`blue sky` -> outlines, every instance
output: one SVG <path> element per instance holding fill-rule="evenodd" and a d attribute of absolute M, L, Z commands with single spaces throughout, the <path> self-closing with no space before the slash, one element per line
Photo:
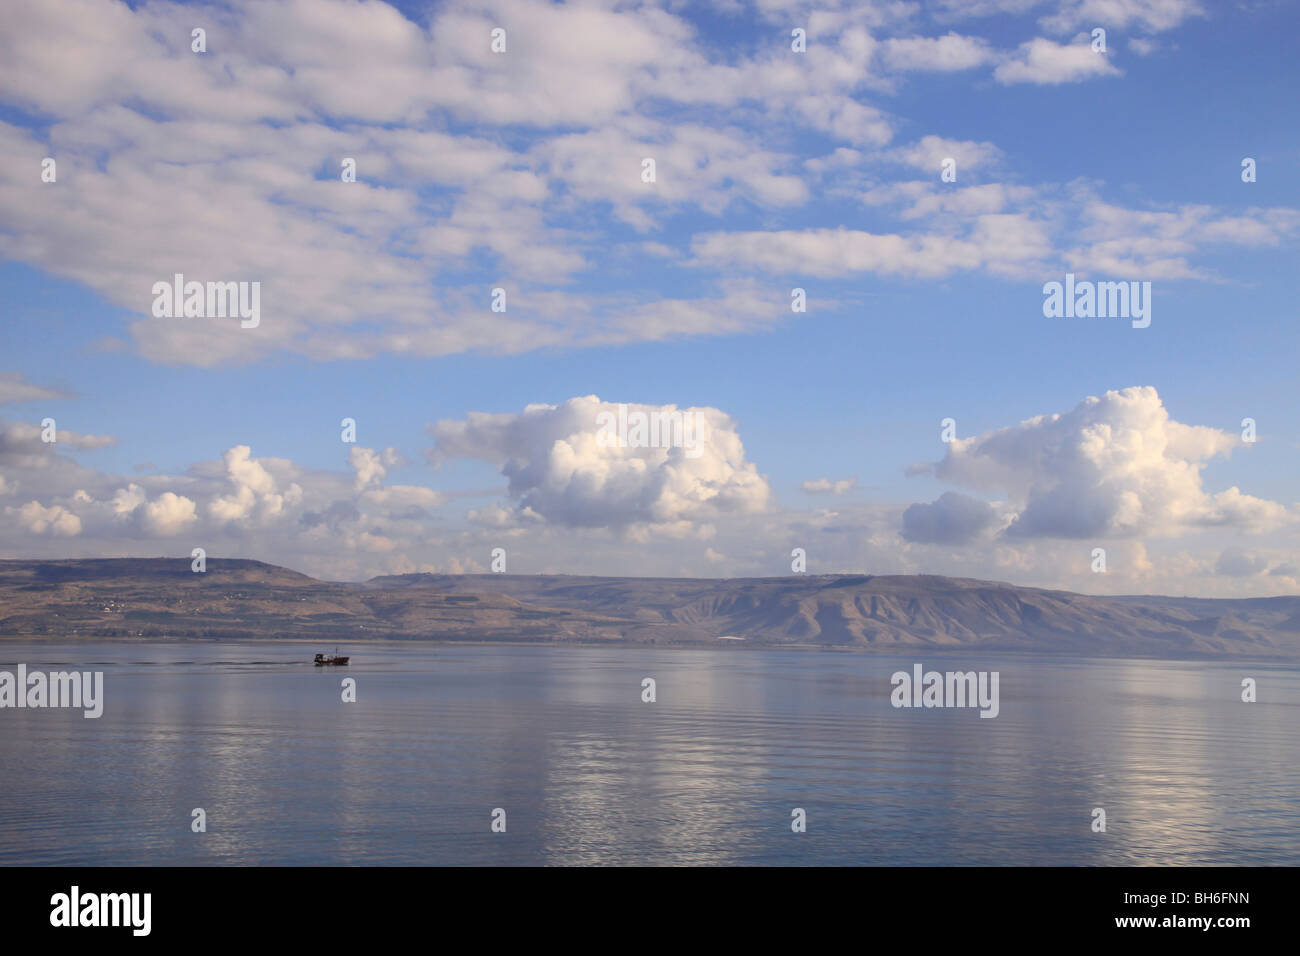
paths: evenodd
<path fill-rule="evenodd" d="M 4 304 L 0 397 L 0 555 L 239 554 L 339 578 L 409 570 L 482 571 L 492 546 L 506 547 L 518 572 L 730 575 L 788 573 L 791 547 L 807 549 L 810 571 L 942 572 L 1095 592 L 1296 593 L 1299 451 L 1294 276 L 1300 213 L 1293 5 L 1132 0 L 1000 0 L 829 5 L 539 3 L 129 5 L 59 1 L 16 10 L 0 49 L 0 291 Z M 700 461 L 685 463 L 669 449 L 593 449 L 589 395 L 610 403 L 705 409 L 718 439 Z M 200 280 L 262 282 L 262 324 L 150 316 L 150 284 L 178 272 Z M 1042 285 L 1069 272 L 1085 279 L 1152 282 L 1153 320 L 1044 318 Z M 41 443 L 38 422 L 50 415 L 72 437 Z M 818 479 L 856 483 L 838 495 L 803 489 Z M 356 446 L 339 441 L 340 418 L 358 420 Z M 207 52 L 189 50 L 191 27 L 207 24 Z M 340 157 L 357 158 L 357 183 L 339 181 Z M 508 30 L 504 55 L 487 49 L 492 25 Z M 487 308 L 493 286 L 508 290 L 504 316 Z M 791 288 L 807 290 L 808 313 L 790 313 Z M 808 29 L 807 52 L 790 51 L 791 28 Z M 957 158 L 957 182 L 940 182 L 940 160 Z M 657 182 L 640 182 L 642 157 L 656 157 Z M 1111 557 L 1104 576 L 1089 567 L 1093 547 Z M 56 182 L 39 179 L 44 156 L 58 161 Z M 1256 159 L 1257 182 L 1241 181 L 1242 157 Z M 1239 440 L 1244 417 L 1257 421 L 1258 441 Z M 1106 29 L 1106 52 L 1090 49 L 1094 27 Z M 947 416 L 963 442 L 939 441 Z"/>

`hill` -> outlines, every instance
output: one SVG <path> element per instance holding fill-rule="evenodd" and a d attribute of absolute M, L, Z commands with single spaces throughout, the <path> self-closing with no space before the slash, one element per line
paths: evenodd
<path fill-rule="evenodd" d="M 0 638 L 61 638 L 123 637 L 248 639 L 309 638 L 330 644 L 382 638 L 400 639 L 843 647 L 892 651 L 980 649 L 1089 656 L 1300 659 L 1300 597 L 1223 600 L 1145 596 L 1099 597 L 985 581 L 934 576 L 802 575 L 777 578 L 713 579 L 624 578 L 553 575 L 403 575 L 379 577 L 364 583 L 328 582 L 252 560 L 208 559 L 206 574 L 192 573 L 188 559 L 0 560 Z"/>

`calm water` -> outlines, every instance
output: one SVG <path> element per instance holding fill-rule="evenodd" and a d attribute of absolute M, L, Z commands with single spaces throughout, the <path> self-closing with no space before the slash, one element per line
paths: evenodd
<path fill-rule="evenodd" d="M 354 644 L 349 669 L 313 668 L 308 644 L 0 643 L 0 669 L 101 669 L 106 679 L 105 716 L 89 721 L 78 711 L 0 709 L 0 864 L 1300 864 L 1300 669 L 1275 666 L 1115 661 L 1046 661 L 1012 657 L 874 656 L 838 653 Z M 894 709 L 889 702 L 889 675 L 918 661 L 935 670 L 999 670 L 1001 714 L 982 720 L 974 709 Z M 1241 677 L 1258 679 L 1260 702 L 1240 702 Z M 1106 808 L 1108 833 L 1090 832 L 1091 809 Z M 341 702 L 341 678 L 357 679 L 357 703 Z M 793 807 L 807 810 L 807 833 L 790 832 Z M 641 702 L 641 679 L 657 680 L 657 703 Z M 207 810 L 208 832 L 190 832 L 194 807 Z M 507 812 L 507 833 L 490 833 L 491 811 Z"/>

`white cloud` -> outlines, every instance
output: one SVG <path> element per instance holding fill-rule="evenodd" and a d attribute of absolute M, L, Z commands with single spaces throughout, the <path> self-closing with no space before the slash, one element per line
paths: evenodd
<path fill-rule="evenodd" d="M 86 515 L 88 520 L 94 519 L 97 512 L 107 511 L 112 517 L 113 522 L 127 532 L 144 537 L 172 537 L 199 523 L 198 506 L 193 499 L 174 492 L 162 492 L 150 501 L 148 490 L 133 482 L 118 490 L 108 502 L 99 502 L 84 490 L 77 490 L 72 499 L 74 505 Z"/>
<path fill-rule="evenodd" d="M 191 499 L 169 491 L 163 493 L 156 499 L 144 505 L 143 520 L 150 533 L 157 536 L 173 536 L 185 530 L 197 522 L 196 503 Z"/>
<path fill-rule="evenodd" d="M 24 422 L 0 422 L 0 467 L 7 469 L 36 469 L 52 464 L 61 449 L 95 450 L 117 445 L 117 436 L 83 434 L 59 426 L 56 419 L 53 436 L 56 440 L 52 442 L 45 442 L 42 437 L 46 430 L 40 424 Z"/>
<path fill-rule="evenodd" d="M 15 513 L 22 528 L 33 535 L 42 535 L 46 534 L 71 537 L 80 534 L 82 525 L 79 517 L 60 505 L 45 507 L 37 501 L 32 501 L 18 508 L 6 507 L 6 513 Z"/>
<path fill-rule="evenodd" d="M 390 447 L 381 452 L 359 446 L 353 446 L 349 452 L 349 462 L 356 474 L 354 484 L 355 490 L 360 491 L 368 487 L 381 483 L 389 468 L 398 467 L 403 461 L 396 449 Z"/>
<path fill-rule="evenodd" d="M 928 134 L 917 142 L 908 146 L 896 148 L 890 152 L 894 158 L 915 168 L 933 173 L 937 179 L 941 164 L 950 157 L 955 160 L 959 177 L 973 169 L 986 166 L 1001 158 L 1002 152 L 993 143 L 954 140 Z"/>
<path fill-rule="evenodd" d="M 1152 32 L 1161 32 L 1176 28 L 1189 18 L 1203 16 L 1205 11 L 1196 0 L 1060 0 L 1060 6 L 1055 13 L 1044 18 L 1041 22 L 1048 29 L 1063 32 L 1082 27 L 1121 27 L 1137 26 Z"/>
<path fill-rule="evenodd" d="M 801 179 L 781 172 L 793 160 L 756 148 L 753 139 L 735 130 L 718 130 L 690 124 L 656 124 L 645 138 L 615 127 L 558 136 L 535 148 L 534 153 L 574 196 L 586 201 L 609 201 L 620 218 L 641 229 L 649 229 L 656 220 L 645 208 L 648 199 L 665 211 L 677 204 L 690 203 L 710 213 L 719 215 L 733 199 L 742 197 L 777 206 L 806 202 L 810 192 Z M 656 181 L 651 184 L 641 181 L 642 160 L 647 157 L 656 160 Z"/>
<path fill-rule="evenodd" d="M 517 519 L 516 512 L 495 503 L 480 509 L 472 509 L 467 512 L 467 518 L 470 522 L 483 528 L 504 529 L 513 527 Z"/>
<path fill-rule="evenodd" d="M 888 148 L 902 122 L 877 103 L 912 71 L 968 69 L 996 62 L 986 42 L 960 33 L 921 36 L 919 10 L 909 3 L 761 4 L 759 15 L 809 26 L 807 56 L 777 41 L 723 61 L 685 16 L 655 5 L 557 4 L 534 0 L 451 0 L 417 21 L 382 2 L 307 0 L 222 6 L 46 0 L 16 7 L 0 40 L 0 98 L 49 121 L 34 130 L 0 122 L 0 202 L 0 254 L 81 284 L 135 316 L 126 338 L 150 361 L 208 366 L 255 361 L 283 351 L 321 361 L 366 358 L 390 351 L 420 356 L 600 345 L 742 331 L 770 322 L 761 310 L 729 307 L 734 288 L 723 274 L 711 277 L 722 294 L 670 300 L 653 291 L 618 295 L 584 283 L 607 265 L 609 215 L 643 233 L 666 227 L 674 216 L 715 216 L 755 206 L 767 224 L 818 199 L 817 180 L 837 199 L 829 170 L 862 169 L 891 159 L 932 171 L 937 158 L 956 157 L 962 186 L 940 191 L 910 183 L 875 183 L 862 191 L 908 197 L 902 219 L 934 219 L 938 235 L 905 236 L 888 230 L 774 231 L 731 256 L 716 232 L 695 236 L 717 260 L 680 263 L 655 242 L 645 247 L 666 269 L 755 257 L 764 267 L 788 246 L 820 276 L 876 272 L 927 277 L 976 268 L 1012 278 L 1030 274 L 1068 229 L 1050 230 L 1011 184 L 969 184 L 1001 155 L 993 145 L 929 135 L 894 151 Z M 1202 241 L 1263 242 L 1285 230 L 1241 216 L 1195 237 L 1115 236 L 1066 252 L 1101 269 L 1144 268 L 1151 277 L 1198 277 L 1188 250 Z M 156 319 L 149 315 L 151 286 L 179 272 L 194 280 L 260 281 L 264 316 L 255 330 L 231 321 Z M 1117 71 L 1104 55 L 1038 38 L 997 64 L 1001 82 L 1057 82 Z M 1164 30 L 1177 12 L 1157 0 L 1066 4 L 1060 14 Z M 509 275 L 511 310 L 484 323 L 484 282 L 466 275 Z M 940 13 L 972 15 L 1029 8 L 1014 0 L 948 4 Z M 30 189 L 31 172 L 45 155 L 58 157 L 58 183 Z M 800 161 L 796 136 L 829 138 L 828 159 Z M 510 23 L 508 56 L 493 56 L 484 37 L 496 22 Z M 195 18 L 209 23 L 209 53 L 191 54 L 187 37 Z M 54 398 L 6 375 L 0 392 Z M 653 186 L 640 182 L 640 160 L 654 156 L 660 177 Z M 339 182 L 340 157 L 357 159 L 358 182 Z"/>
<path fill-rule="evenodd" d="M 1109 62 L 1106 54 L 1093 51 L 1090 45 L 1077 43 L 1059 44 L 1044 38 L 1036 38 L 1020 45 L 1015 55 L 1005 60 L 994 70 L 994 79 L 1003 84 L 1028 83 L 1053 85 L 1104 76 L 1119 76 L 1122 72 Z"/>
<path fill-rule="evenodd" d="M 715 266 L 737 266 L 780 275 L 801 273 L 821 277 L 845 277 L 867 272 L 888 275 L 935 277 L 981 268 L 1003 275 L 1029 275 L 1053 251 L 1044 225 L 1020 214 L 988 214 L 975 217 L 967 226 L 964 237 L 933 233 L 910 236 L 871 233 L 843 228 L 702 234 L 694 238 L 691 249 L 699 263 Z"/>
<path fill-rule="evenodd" d="M 857 485 L 857 477 L 846 478 L 848 479 L 833 480 L 826 478 L 802 481 L 801 488 L 805 493 L 814 494 L 824 494 L 843 495 L 852 490 Z"/>
<path fill-rule="evenodd" d="M 853 7 L 817 21 L 817 56 L 797 61 L 778 48 L 719 64 L 686 20 L 650 4 L 628 7 L 501 0 L 488 6 L 465 0 L 438 7 L 424 27 L 385 4 L 314 0 L 215 7 L 48 0 L 15 8 L 0 41 L 0 98 L 50 119 L 38 133 L 0 122 L 0 218 L 0 254 L 80 283 L 138 317 L 128 336 L 142 356 L 167 364 L 221 365 L 288 351 L 322 360 L 368 357 L 387 350 L 427 355 L 639 340 L 642 328 L 608 296 L 582 295 L 583 323 L 555 322 L 532 306 L 542 287 L 564 285 L 599 264 L 605 244 L 600 235 L 555 224 L 610 202 L 621 219 L 645 230 L 681 208 L 717 214 L 737 200 L 778 208 L 805 203 L 811 194 L 788 157 L 755 143 L 754 121 L 813 128 L 853 143 L 883 145 L 893 133 L 889 118 L 853 94 L 868 83 L 877 44 L 867 27 L 885 20 Z M 155 319 L 149 315 L 152 285 L 180 272 L 192 280 L 261 282 L 263 318 L 256 330 L 228 321 Z M 498 322 L 484 324 L 481 282 L 449 287 L 441 274 L 495 266 L 531 286 Z M 58 158 L 58 181 L 33 191 L 26 175 L 47 155 Z M 496 22 L 510 23 L 508 57 L 490 54 L 486 37 Z M 191 53 L 188 32 L 197 19 L 209 25 L 208 53 Z M 640 183 L 640 159 L 648 152 L 661 166 L 655 189 Z M 664 105 L 700 111 L 701 120 L 661 119 Z M 339 182 L 340 157 L 357 159 L 357 183 Z M 506 145 L 499 127 L 523 125 L 536 133 Z M 703 298 L 686 306 L 706 318 L 712 302 Z M 746 131 L 733 128 L 732 115 L 744 116 Z"/>
<path fill-rule="evenodd" d="M 71 397 L 67 392 L 26 382 L 25 378 L 21 372 L 0 372 L 0 404 L 9 404 L 38 401 L 64 399 Z"/>
<path fill-rule="evenodd" d="M 438 441 L 431 457 L 438 462 L 456 458 L 482 459 L 499 466 L 517 510 L 562 526 L 644 530 L 677 535 L 696 522 L 727 514 L 762 512 L 773 503 L 768 481 L 747 461 L 734 421 L 715 408 L 660 406 L 626 403 L 628 416 L 657 414 L 690 416 L 695 439 L 683 432 L 683 444 L 660 447 L 602 444 L 601 414 L 620 415 L 620 405 L 588 396 L 571 399 L 559 405 L 531 404 L 518 414 L 471 413 L 465 421 L 440 421 L 428 429 Z"/>
<path fill-rule="evenodd" d="M 239 446 L 176 474 L 122 476 L 86 469 L 65 449 L 42 445 L 29 429 L 0 424 L 0 557 L 175 556 L 187 562 L 191 548 L 266 560 L 334 580 L 418 571 L 483 572 L 494 547 L 507 546 L 515 573 L 748 576 L 788 573 L 791 548 L 804 547 L 816 572 L 935 573 L 1107 593 L 1190 593 L 1235 596 L 1294 593 L 1299 587 L 1300 525 L 1280 506 L 1235 491 L 1208 493 L 1184 474 L 1233 444 L 1215 429 L 1197 429 L 1110 408 L 1087 427 L 1067 413 L 1009 429 L 1015 440 L 980 435 L 984 455 L 967 448 L 952 475 L 974 491 L 916 507 L 837 496 L 833 507 L 805 510 L 776 508 L 766 480 L 746 458 L 731 418 L 704 408 L 718 443 L 694 460 L 676 456 L 681 449 L 592 448 L 592 411 L 614 407 L 591 398 L 432 426 L 444 454 L 481 456 L 514 481 L 514 487 L 445 492 L 421 485 L 389 485 L 373 480 L 357 491 L 357 468 L 341 454 L 337 471 L 313 470 Z M 1115 511 L 1139 522 L 1110 529 L 1107 575 L 1091 574 L 1087 546 L 1071 538 L 1002 534 L 998 531 L 1067 480 L 1083 481 L 1086 493 L 1056 492 L 1075 496 L 1080 513 L 1096 513 L 1095 499 L 1120 500 L 1131 490 L 1144 508 Z M 439 509 L 451 496 L 475 500 L 463 522 Z M 853 479 L 812 479 L 809 487 L 833 491 Z M 1063 463 L 1079 458 L 1096 463 L 1090 479 Z M 384 464 L 385 452 L 365 448 L 357 460 Z M 480 467 L 458 461 L 438 475 Z M 1248 561 L 1222 553 L 1247 546 Z M 671 410 L 672 406 L 632 405 L 630 409 Z M 231 514 L 212 514 L 217 501 Z"/>
<path fill-rule="evenodd" d="M 348 468 L 335 471 L 311 471 L 287 459 L 255 456 L 248 445 L 233 446 L 218 460 L 202 461 L 178 475 L 138 475 L 130 479 L 84 467 L 59 446 L 44 445 L 28 426 L 0 422 L 0 553 L 13 557 L 135 554 L 155 557 L 161 550 L 187 555 L 192 546 L 205 546 L 209 555 L 234 554 L 253 556 L 322 574 L 347 577 L 404 568 L 409 555 L 443 547 L 448 533 L 438 513 L 447 495 L 425 486 L 385 484 L 385 472 L 405 461 L 396 450 L 356 449 Z M 366 477 L 364 486 L 357 486 L 358 472 Z M 77 551 L 69 551 L 69 539 L 76 539 Z"/>
<path fill-rule="evenodd" d="M 905 71 L 939 71 L 946 72 L 967 70 L 994 61 L 997 56 L 981 38 L 962 36 L 951 32 L 941 37 L 913 37 L 888 39 L 884 45 L 884 59 L 889 68 Z"/>
<path fill-rule="evenodd" d="M 1210 427 L 1186 425 L 1172 420 L 1153 387 L 1133 387 L 1086 399 L 1069 412 L 1035 417 L 1017 425 L 949 443 L 945 457 L 933 466 L 933 475 L 946 482 L 1008 499 L 1009 522 L 1003 533 L 1010 538 L 1121 538 L 1174 535 L 1211 527 L 1254 533 L 1276 529 L 1294 520 L 1284 505 L 1243 494 L 1236 486 L 1212 495 L 1202 488 L 1201 471 L 1208 460 L 1229 454 L 1240 442 L 1236 436 Z M 917 529 L 923 517 L 937 523 L 954 509 L 916 511 Z M 944 536 L 936 530 L 929 541 Z"/>
<path fill-rule="evenodd" d="M 1082 188 L 1072 191 L 1081 213 L 1075 235 L 1084 242 L 1065 251 L 1066 264 L 1074 270 L 1148 279 L 1208 279 L 1207 271 L 1194 267 L 1188 260 L 1202 245 L 1277 246 L 1300 230 L 1300 212 L 1286 208 L 1269 209 L 1249 208 L 1244 215 L 1229 215 L 1203 204 L 1188 204 L 1164 210 L 1135 210 L 1116 206 L 1098 199 L 1090 190 Z"/>
<path fill-rule="evenodd" d="M 281 493 L 280 484 L 267 468 L 270 463 L 252 458 L 250 446 L 242 445 L 228 450 L 223 456 L 228 482 L 234 489 L 231 493 L 217 497 L 209 502 L 207 512 L 210 519 L 218 524 L 264 524 L 282 515 L 286 508 L 298 504 L 302 499 L 302 488 L 296 483 L 290 483 Z"/>

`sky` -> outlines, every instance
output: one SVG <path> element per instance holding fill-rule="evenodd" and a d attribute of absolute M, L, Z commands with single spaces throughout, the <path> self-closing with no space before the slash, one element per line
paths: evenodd
<path fill-rule="evenodd" d="M 362 2 L 306 0 L 204 4 L 0 0 L 0 557 L 207 556 L 255 558 L 339 581 L 391 573 L 488 571 L 499 548 L 509 572 L 731 577 L 843 572 L 944 574 L 1087 592 L 1242 597 L 1300 593 L 1300 414 L 1295 281 L 1300 224 L 1300 114 L 1294 45 L 1300 4 L 1267 0 L 938 0 L 934 2 Z M 1046 315 L 1047 287 L 1077 281 L 1145 290 L 1148 317 Z M 178 272 L 189 282 L 258 284 L 257 318 L 185 314 L 157 301 Z M 622 405 L 631 413 L 677 413 L 703 425 L 698 446 L 606 442 L 599 422 Z"/>

